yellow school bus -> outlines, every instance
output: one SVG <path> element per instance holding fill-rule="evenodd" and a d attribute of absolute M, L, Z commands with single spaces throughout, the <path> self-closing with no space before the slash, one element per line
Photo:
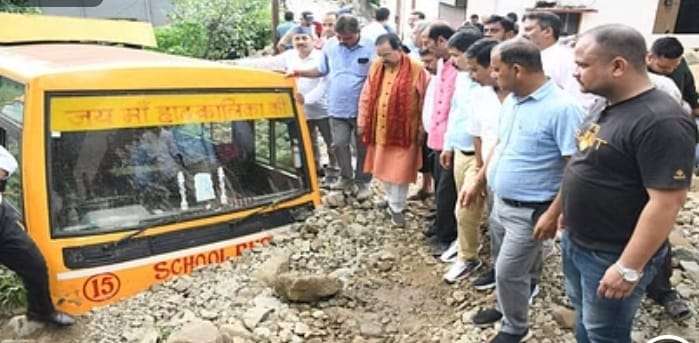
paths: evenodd
<path fill-rule="evenodd" d="M 4 198 L 21 214 L 27 230 L 47 260 L 52 298 L 60 309 L 75 315 L 128 297 L 166 279 L 191 272 L 195 267 L 226 261 L 255 246 L 267 244 L 272 238 L 271 228 L 292 222 L 300 212 L 311 210 L 320 203 L 309 134 L 302 111 L 293 100 L 294 82 L 279 74 L 153 52 L 134 47 L 152 46 L 154 42 L 151 26 L 137 23 L 0 14 L 0 143 L 18 158 L 21 168 L 8 185 Z"/>

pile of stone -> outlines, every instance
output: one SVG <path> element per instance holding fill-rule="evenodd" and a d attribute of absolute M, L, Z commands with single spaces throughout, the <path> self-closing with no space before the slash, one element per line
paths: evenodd
<path fill-rule="evenodd" d="M 447 267 L 430 256 L 420 232 L 430 203 L 411 203 L 406 228 L 392 227 L 383 212 L 374 208 L 373 200 L 360 202 L 345 196 L 336 203 L 319 209 L 304 222 L 291 225 L 283 235 L 276 235 L 270 247 L 255 249 L 232 261 L 199 269 L 190 275 L 172 279 L 126 301 L 94 311 L 82 319 L 79 327 L 70 339 L 55 338 L 52 342 L 126 342 L 131 343 L 276 342 L 483 342 L 496 333 L 494 328 L 477 328 L 470 323 L 470 318 L 477 310 L 494 305 L 494 293 L 477 291 L 468 286 L 468 281 L 447 286 L 441 278 Z M 541 284 L 542 292 L 532 306 L 530 313 L 532 329 L 537 342 L 573 342 L 574 320 L 563 287 L 559 253 L 556 249 L 547 260 Z M 676 269 L 672 281 L 682 296 L 690 300 L 694 309 L 699 308 L 699 292 L 696 285 L 699 280 L 699 229 L 699 208 L 696 200 L 691 198 L 678 218 L 677 228 L 672 237 Z M 675 323 L 665 315 L 662 308 L 645 300 L 639 313 L 634 337 L 639 343 L 661 334 L 675 334 L 697 341 L 696 316 L 682 323 Z M 41 335 L 24 333 L 29 342 L 44 342 Z M 15 332 L 12 337 L 5 335 L 0 338 L 18 338 Z"/>

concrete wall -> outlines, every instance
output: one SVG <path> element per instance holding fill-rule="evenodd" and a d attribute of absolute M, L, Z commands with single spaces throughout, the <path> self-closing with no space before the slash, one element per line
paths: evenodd
<path fill-rule="evenodd" d="M 658 4 L 658 0 L 617 0 L 613 1 L 596 1 L 592 7 L 598 10 L 598 12 L 586 14 L 582 16 L 580 28 L 582 32 L 588 29 L 602 24 L 615 23 L 622 23 L 633 27 L 640 31 L 646 38 L 649 44 L 658 37 L 667 36 L 664 34 L 654 34 L 653 32 Z M 686 48 L 699 48 L 699 34 L 672 34 L 681 41 Z M 621 13 L 629 13 L 624 15 Z"/>
<path fill-rule="evenodd" d="M 172 5 L 169 0 L 104 0 L 101 4 L 95 7 L 53 7 L 41 6 L 42 14 L 77 17 L 98 18 L 119 18 L 150 22 L 155 26 L 165 25 L 168 21 L 167 14 L 172 9 Z M 49 3 L 53 0 L 38 0 L 39 3 Z"/>

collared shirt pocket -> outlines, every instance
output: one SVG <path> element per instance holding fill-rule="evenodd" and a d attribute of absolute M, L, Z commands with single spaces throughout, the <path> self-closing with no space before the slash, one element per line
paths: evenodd
<path fill-rule="evenodd" d="M 354 63 L 355 67 L 355 72 L 359 75 L 363 76 L 367 76 L 368 74 L 369 69 L 371 65 L 371 60 L 370 56 L 360 56 L 355 59 Z"/>
<path fill-rule="evenodd" d="M 516 153 L 525 155 L 530 154 L 539 154 L 541 149 L 541 140 L 543 136 L 536 123 L 529 122 L 527 123 L 516 123 L 515 126 L 512 139 L 512 148 Z"/>

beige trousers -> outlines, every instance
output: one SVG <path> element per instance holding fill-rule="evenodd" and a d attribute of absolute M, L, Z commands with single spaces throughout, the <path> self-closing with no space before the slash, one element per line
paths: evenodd
<path fill-rule="evenodd" d="M 457 223 L 457 231 L 459 248 L 458 253 L 458 258 L 463 261 L 478 259 L 477 252 L 479 244 L 479 230 L 484 208 L 484 202 L 481 198 L 469 208 L 462 208 L 457 202 L 455 212 Z M 478 172 L 475 156 L 471 155 L 466 155 L 457 149 L 454 153 L 454 176 L 457 193 L 460 192 L 462 186 L 473 182 Z"/>

